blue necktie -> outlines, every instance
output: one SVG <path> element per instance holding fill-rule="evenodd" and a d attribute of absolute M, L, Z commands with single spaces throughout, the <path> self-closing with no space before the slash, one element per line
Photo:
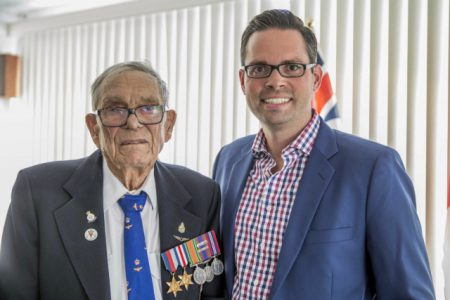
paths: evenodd
<path fill-rule="evenodd" d="M 125 217 L 124 240 L 124 249 L 126 274 L 127 280 L 128 300 L 154 300 L 154 293 L 146 247 L 143 227 L 140 213 L 144 207 L 147 197 L 146 193 L 142 192 L 138 195 L 131 195 L 127 194 L 122 197 L 118 202 L 122 209 Z"/>

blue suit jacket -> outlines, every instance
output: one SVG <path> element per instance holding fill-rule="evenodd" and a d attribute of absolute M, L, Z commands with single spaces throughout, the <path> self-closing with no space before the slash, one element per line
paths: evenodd
<path fill-rule="evenodd" d="M 383 299 L 435 299 L 427 255 L 416 210 L 413 186 L 396 151 L 387 147 L 347 134 L 333 130 L 321 121 L 320 130 L 302 177 L 286 231 L 271 289 L 270 299 L 352 300 L 357 299 Z M 234 235 L 235 218 L 247 177 L 254 163 L 251 147 L 255 136 L 248 136 L 223 147 L 216 159 L 213 175 L 221 187 L 222 199 L 222 210 L 221 223 L 224 248 L 227 291 L 231 294 L 235 269 Z"/>

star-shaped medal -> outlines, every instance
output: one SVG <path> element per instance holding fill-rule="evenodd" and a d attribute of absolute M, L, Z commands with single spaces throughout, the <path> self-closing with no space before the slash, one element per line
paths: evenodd
<path fill-rule="evenodd" d="M 187 292 L 189 285 L 193 285 L 192 278 L 193 275 L 192 274 L 188 274 L 184 268 L 184 272 L 183 275 L 178 275 L 178 276 L 180 280 L 180 286 L 184 286 L 186 289 Z"/>
<path fill-rule="evenodd" d="M 168 295 L 169 293 L 173 293 L 176 298 L 178 292 L 183 290 L 180 287 L 180 282 L 175 280 L 175 279 L 174 275 L 171 282 L 167 282 L 165 283 L 169 286 L 169 290 L 167 291 Z"/>

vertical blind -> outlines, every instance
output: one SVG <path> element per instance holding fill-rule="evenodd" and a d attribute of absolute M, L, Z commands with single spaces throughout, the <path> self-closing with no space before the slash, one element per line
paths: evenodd
<path fill-rule="evenodd" d="M 237 138 L 257 131 L 260 125 L 248 110 L 238 82 L 240 36 L 248 21 L 259 12 L 273 8 L 289 8 L 304 20 L 311 19 L 335 90 L 342 122 L 341 130 L 391 146 L 399 152 L 415 185 L 417 206 L 429 254 L 438 299 L 443 299 L 442 258 L 446 204 L 449 122 L 449 0 L 300 0 L 284 1 L 254 0 L 242 1 L 236 0 L 211 3 L 165 11 L 152 11 L 151 3 L 145 13 L 112 18 L 86 22 L 44 29 L 30 29 L 19 35 L 19 50 L 23 60 L 23 94 L 20 101 L 31 108 L 32 135 L 29 144 L 33 164 L 51 160 L 75 158 L 87 155 L 95 149 L 84 123 L 84 115 L 91 111 L 89 88 L 95 77 L 107 67 L 117 62 L 132 60 L 148 60 L 168 83 L 170 94 L 169 106 L 177 111 L 178 117 L 173 138 L 165 147 L 159 158 L 163 161 L 187 166 L 209 176 L 216 155 L 221 146 Z"/>

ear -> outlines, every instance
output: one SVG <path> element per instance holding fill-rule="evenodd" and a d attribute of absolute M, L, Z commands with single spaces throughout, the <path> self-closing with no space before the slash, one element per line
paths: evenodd
<path fill-rule="evenodd" d="M 168 110 L 166 113 L 166 119 L 164 125 L 164 142 L 168 142 L 171 139 L 174 126 L 175 125 L 177 116 L 175 111 L 173 110 Z"/>
<path fill-rule="evenodd" d="M 242 91 L 244 95 L 246 94 L 245 87 L 245 71 L 241 69 L 239 71 L 239 78 Z"/>
<path fill-rule="evenodd" d="M 323 72 L 321 66 L 317 64 L 313 68 L 314 83 L 313 90 L 316 91 L 319 89 L 321 84 Z"/>
<path fill-rule="evenodd" d="M 96 115 L 91 113 L 86 115 L 85 120 L 86 125 L 90 133 L 92 139 L 95 145 L 100 149 L 100 142 L 99 133 L 100 129 L 96 119 Z"/>

